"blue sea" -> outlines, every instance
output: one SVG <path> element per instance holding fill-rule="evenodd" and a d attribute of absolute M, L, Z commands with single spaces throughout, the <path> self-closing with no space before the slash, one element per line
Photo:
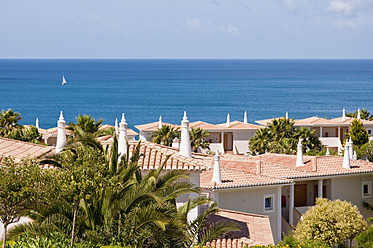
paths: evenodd
<path fill-rule="evenodd" d="M 59 116 L 59 111 L 64 111 L 65 121 L 74 121 L 77 114 L 91 114 L 95 119 L 102 118 L 105 124 L 114 124 L 115 118 L 119 119 L 124 112 L 129 126 L 157 121 L 161 114 L 164 122 L 179 124 L 185 110 L 190 121 L 202 120 L 211 123 L 224 123 L 229 112 L 232 120 L 243 120 L 244 110 L 248 112 L 248 121 L 253 123 L 257 120 L 281 116 L 288 112 L 290 118 L 304 118 L 316 115 L 331 118 L 341 116 L 343 107 L 348 113 L 364 107 L 373 114 L 373 60 L 0 60 L 0 110 L 10 108 L 21 113 L 22 119 L 21 124 L 35 124 L 35 120 L 38 116 L 42 128 L 55 127 Z M 65 86 L 61 86 L 63 74 L 68 82 Z"/>

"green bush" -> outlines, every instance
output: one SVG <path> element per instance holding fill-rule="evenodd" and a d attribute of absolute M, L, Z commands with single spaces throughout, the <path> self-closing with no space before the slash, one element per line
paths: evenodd
<path fill-rule="evenodd" d="M 356 237 L 356 242 L 357 240 L 358 246 L 360 248 L 368 248 L 373 247 L 373 226 L 369 226 L 367 230 L 364 232 L 363 232 Z"/>
<path fill-rule="evenodd" d="M 55 232 L 56 233 L 51 233 L 48 237 L 44 236 L 24 235 L 19 236 L 19 238 L 15 241 L 13 241 L 7 242 L 6 248 L 63 248 L 70 247 L 70 239 L 64 236 L 63 234 Z M 97 247 L 87 242 L 83 243 L 76 243 L 74 244 L 74 248 L 92 248 Z"/>

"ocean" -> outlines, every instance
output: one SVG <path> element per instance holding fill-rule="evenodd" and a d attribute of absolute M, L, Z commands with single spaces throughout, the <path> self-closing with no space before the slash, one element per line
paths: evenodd
<path fill-rule="evenodd" d="M 10 108 L 21 113 L 22 119 L 21 124 L 35 124 L 35 119 L 39 118 L 41 128 L 50 128 L 56 126 L 60 111 L 64 112 L 65 121 L 74 121 L 77 114 L 91 114 L 95 119 L 102 118 L 105 124 L 114 124 L 115 118 L 119 119 L 124 112 L 130 129 L 135 125 L 158 121 L 160 114 L 164 122 L 179 124 L 185 110 L 190 121 L 200 120 L 214 124 L 226 122 L 226 117 L 229 112 L 232 121 L 237 120 L 243 121 L 243 113 L 247 110 L 249 123 L 253 123 L 257 120 L 283 116 L 288 112 L 290 118 L 304 118 L 316 115 L 321 117 L 334 118 L 342 115 L 342 107 L 349 113 L 363 107 L 373 113 L 373 60 L 19 60 L 0 60 L 0 110 Z M 61 86 L 63 74 L 67 81 L 67 85 Z"/>

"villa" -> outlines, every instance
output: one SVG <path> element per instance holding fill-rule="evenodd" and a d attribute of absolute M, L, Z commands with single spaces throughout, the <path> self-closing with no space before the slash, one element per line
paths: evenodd
<path fill-rule="evenodd" d="M 244 122 L 236 121 L 231 122 L 228 114 L 226 123 L 215 125 L 200 121 L 189 123 L 185 112 L 180 125 L 163 123 L 161 119 L 157 122 L 136 126 L 140 131 L 139 135 L 141 140 L 139 165 L 143 173 L 159 168 L 168 158 L 163 170 L 185 170 L 189 172 L 191 181 L 202 189 L 202 194 L 210 197 L 217 202 L 221 212 L 212 219 L 229 219 L 237 222 L 245 231 L 238 233 L 232 233 L 224 239 L 214 241 L 208 245 L 223 247 L 241 247 L 242 245 L 273 244 L 281 239 L 283 234 L 292 229 L 299 221 L 304 213 L 314 204 L 317 197 L 346 200 L 358 206 L 364 218 L 370 217 L 372 213 L 362 207 L 363 200 L 373 205 L 372 179 L 373 163 L 353 159 L 353 148 L 351 142 L 346 142 L 344 156 L 303 156 L 301 142 L 298 143 L 297 155 L 273 154 L 264 154 L 256 156 L 245 156 L 244 145 L 247 149 L 249 140 L 260 126 L 247 123 L 246 113 Z M 36 157 L 61 152 L 66 143 L 66 133 L 65 122 L 61 112 L 55 131 L 55 146 L 44 146 L 0 138 L 0 156 L 13 156 L 17 159 L 27 156 Z M 304 126 L 316 131 L 319 138 L 335 138 L 341 143 L 353 118 L 344 117 L 328 120 L 317 117 L 309 118 L 295 121 L 297 127 Z M 214 156 L 201 153 L 192 153 L 190 144 L 189 127 L 201 128 L 209 132 L 210 147 L 216 152 Z M 163 125 L 170 125 L 181 130 L 181 139 L 170 147 L 149 142 L 150 135 Z M 138 142 L 132 138 L 123 114 L 120 123 L 114 126 L 118 139 L 118 153 L 132 155 Z M 191 193 L 177 199 L 177 206 L 184 204 L 189 198 L 194 199 L 199 195 Z M 195 219 L 205 208 L 201 206 L 193 209 L 187 219 Z M 104 145 L 110 145 L 114 136 L 108 135 L 97 138 Z M 370 128 L 373 122 L 363 121 L 365 127 Z M 256 122 L 263 126 L 271 120 L 265 120 Z"/>
<path fill-rule="evenodd" d="M 57 140 L 58 127 L 55 127 L 47 129 L 43 129 L 39 127 L 39 120 L 37 117 L 35 126 L 42 135 L 42 140 L 41 142 L 46 144 L 50 146 L 56 146 Z M 128 129 L 127 132 L 127 136 L 128 140 L 135 140 L 138 134 L 134 131 L 132 129 Z M 112 128 L 115 129 L 117 135 L 118 135 L 118 131 L 116 127 L 117 127 L 118 122 L 119 121 L 115 120 L 116 126 L 105 124 L 100 127 L 99 130 L 104 130 Z M 72 135 L 71 131 L 67 129 L 66 132 L 67 135 Z M 67 124 L 66 127 L 68 126 Z"/>
<path fill-rule="evenodd" d="M 239 154 L 246 155 L 249 150 L 248 148 L 249 140 L 254 137 L 257 129 L 262 127 L 258 125 L 247 123 L 247 114 L 245 110 L 244 117 L 244 121 L 230 121 L 230 116 L 228 113 L 226 123 L 218 124 L 212 124 L 201 121 L 191 122 L 190 127 L 196 128 L 200 128 L 208 132 L 209 136 L 205 139 L 210 142 L 210 148 L 213 152 L 217 150 L 221 153 L 230 152 L 235 154 Z M 139 131 L 139 140 L 146 140 L 150 141 L 153 133 L 164 125 L 168 125 L 174 128 L 178 128 L 181 126 L 162 122 L 162 117 L 160 117 L 158 122 L 156 122 L 140 125 L 135 126 Z M 205 151 L 199 150 L 200 153 Z"/>
<path fill-rule="evenodd" d="M 325 147 L 336 152 L 341 151 L 343 141 L 347 139 L 346 133 L 348 133 L 350 129 L 350 126 L 354 118 L 350 117 L 346 117 L 345 113 L 345 109 L 343 110 L 342 116 L 337 118 L 331 119 L 322 118 L 315 116 L 303 119 L 294 119 L 294 127 L 298 128 L 305 127 L 312 131 L 315 130 L 315 136 L 319 137 L 320 140 Z M 369 139 L 372 140 L 373 138 L 373 121 L 366 120 L 360 119 L 360 109 L 358 109 L 358 113 L 357 117 L 363 124 L 368 133 Z M 266 126 L 271 123 L 273 119 L 262 120 L 257 121 L 255 122 L 262 126 Z M 286 113 L 286 118 L 288 118 Z"/>
<path fill-rule="evenodd" d="M 360 160 L 351 160 L 349 150 L 353 148 L 346 144 L 344 157 L 334 156 L 302 156 L 302 144 L 299 142 L 297 155 L 271 154 L 265 154 L 257 156 L 243 156 L 228 154 L 214 156 L 214 164 L 213 169 L 202 172 L 200 185 L 204 193 L 212 198 L 218 203 L 220 208 L 242 212 L 269 216 L 274 240 L 280 241 L 283 233 L 287 233 L 291 228 L 297 224 L 303 214 L 314 204 L 317 197 L 323 197 L 333 200 L 338 199 L 350 201 L 358 207 L 365 219 L 373 214 L 362 206 L 363 200 L 373 205 L 372 190 L 372 183 L 373 163 Z"/>

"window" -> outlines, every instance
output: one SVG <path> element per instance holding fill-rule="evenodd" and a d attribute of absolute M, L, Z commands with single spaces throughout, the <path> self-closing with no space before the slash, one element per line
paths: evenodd
<path fill-rule="evenodd" d="M 264 198 L 264 212 L 273 212 L 274 210 L 274 195 L 265 195 Z"/>
<path fill-rule="evenodd" d="M 369 129 L 367 130 L 369 135 L 371 134 L 371 129 Z"/>
<path fill-rule="evenodd" d="M 372 182 L 370 181 L 366 182 L 362 182 L 362 198 L 368 198 L 372 197 Z"/>

